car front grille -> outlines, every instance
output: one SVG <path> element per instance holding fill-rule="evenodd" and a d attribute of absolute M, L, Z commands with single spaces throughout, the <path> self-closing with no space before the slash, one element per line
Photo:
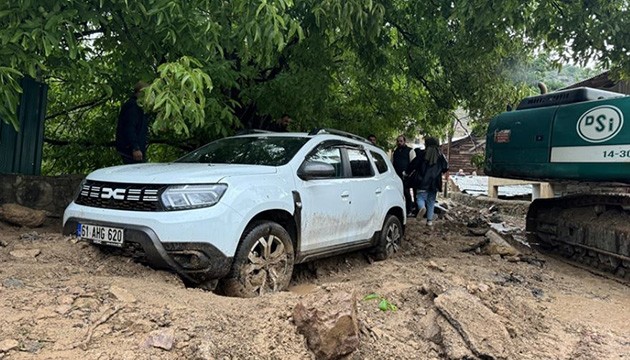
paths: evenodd
<path fill-rule="evenodd" d="M 139 211 L 163 211 L 162 206 L 159 200 L 161 193 L 166 189 L 167 185 L 151 185 L 103 182 L 93 181 L 86 181 L 82 187 L 75 203 L 86 206 L 102 208 Z"/>

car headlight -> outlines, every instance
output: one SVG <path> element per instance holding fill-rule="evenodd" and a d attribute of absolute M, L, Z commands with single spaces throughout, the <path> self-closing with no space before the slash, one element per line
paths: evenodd
<path fill-rule="evenodd" d="M 227 185 L 223 184 L 207 184 L 203 185 L 178 185 L 170 186 L 161 194 L 161 200 L 163 205 L 166 210 L 178 210 L 208 207 L 215 205 L 220 199 L 227 189 Z"/>

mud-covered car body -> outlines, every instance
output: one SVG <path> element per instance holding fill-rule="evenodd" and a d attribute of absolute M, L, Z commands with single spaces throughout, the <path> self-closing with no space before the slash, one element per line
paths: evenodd
<path fill-rule="evenodd" d="M 64 233 L 76 235 L 92 242 L 121 248 L 155 267 L 173 270 L 189 283 L 200 284 L 217 279 L 238 277 L 244 262 L 261 268 L 255 270 L 260 294 L 281 270 L 308 260 L 363 248 L 375 248 L 383 259 L 396 249 L 402 236 L 405 219 L 402 185 L 384 151 L 366 142 L 349 137 L 325 133 L 257 133 L 226 138 L 211 143 L 172 163 L 127 165 L 100 169 L 89 174 L 79 190 L 78 196 L 67 208 L 64 214 Z M 257 256 L 270 258 L 283 253 L 281 264 L 260 265 L 253 259 Z M 258 229 L 249 249 L 239 250 L 246 238 L 254 229 L 267 226 L 269 235 L 265 241 L 265 230 Z M 383 225 L 388 219 L 395 222 L 389 240 L 383 240 Z M 239 264 L 234 264 L 239 251 L 243 252 Z M 275 284 L 269 290 L 278 290 L 286 286 Z M 236 293 L 245 297 L 252 294 Z"/>

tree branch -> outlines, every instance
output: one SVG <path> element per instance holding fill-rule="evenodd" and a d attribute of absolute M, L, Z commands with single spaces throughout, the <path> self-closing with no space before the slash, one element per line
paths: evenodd
<path fill-rule="evenodd" d="M 76 105 L 67 109 L 64 110 L 45 117 L 45 120 L 51 119 L 61 115 L 64 115 L 77 110 L 86 108 L 90 108 L 95 107 L 104 103 L 110 99 L 109 97 L 105 97 L 107 98 L 96 99 L 87 103 Z"/>
<path fill-rule="evenodd" d="M 386 23 L 387 22 L 393 25 L 403 36 L 403 38 L 413 45 L 417 47 L 424 47 L 417 40 L 413 39 L 413 37 L 411 33 L 403 29 L 399 24 L 394 21 L 390 19 L 386 19 Z"/>
<path fill-rule="evenodd" d="M 562 8 L 560 6 L 556 1 L 552 1 L 552 5 L 557 9 L 563 19 L 566 19 L 565 15 Z"/>

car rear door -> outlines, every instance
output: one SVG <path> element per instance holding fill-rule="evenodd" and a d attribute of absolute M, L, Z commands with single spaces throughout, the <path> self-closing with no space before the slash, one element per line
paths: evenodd
<path fill-rule="evenodd" d="M 350 171 L 349 173 L 351 180 L 349 204 L 351 208 L 351 220 L 348 225 L 349 237 L 349 241 L 357 241 L 369 239 L 380 226 L 376 225 L 379 219 L 379 200 L 383 190 L 382 185 L 375 176 L 374 169 L 366 151 L 362 147 L 354 146 L 349 146 L 344 149 L 346 152 Z"/>

